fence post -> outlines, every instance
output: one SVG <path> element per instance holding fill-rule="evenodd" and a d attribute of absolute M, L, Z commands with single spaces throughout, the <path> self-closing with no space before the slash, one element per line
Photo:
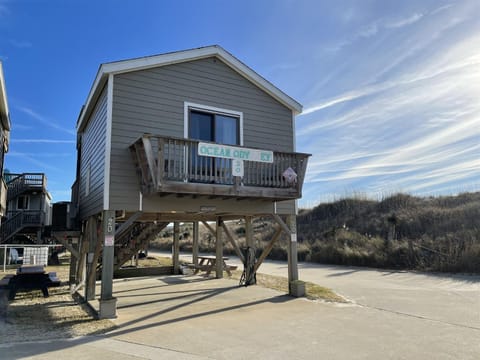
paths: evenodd
<path fill-rule="evenodd" d="M 8 245 L 4 244 L 4 254 L 3 269 L 4 274 L 6 271 L 6 261 L 7 255 L 6 257 L 7 251 L 7 246 Z"/>

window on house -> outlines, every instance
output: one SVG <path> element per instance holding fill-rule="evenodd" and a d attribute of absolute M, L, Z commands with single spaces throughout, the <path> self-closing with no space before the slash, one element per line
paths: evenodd
<path fill-rule="evenodd" d="M 229 110 L 189 103 L 185 103 L 185 137 L 196 140 L 212 142 L 228 145 L 243 145 L 243 114 L 237 111 Z M 228 159 L 218 158 L 214 159 L 209 157 L 198 156 L 196 148 L 192 148 L 188 163 L 192 165 L 192 172 L 189 177 L 191 181 L 223 183 L 228 184 L 234 180 L 231 174 L 231 161 Z"/>
<path fill-rule="evenodd" d="M 239 116 L 235 116 L 191 109 L 189 113 L 189 138 L 199 140 L 216 142 L 221 144 L 236 145 L 240 145 L 240 120 Z"/>
<path fill-rule="evenodd" d="M 28 210 L 29 206 L 29 197 L 27 196 L 19 196 L 17 199 L 17 210 Z"/>

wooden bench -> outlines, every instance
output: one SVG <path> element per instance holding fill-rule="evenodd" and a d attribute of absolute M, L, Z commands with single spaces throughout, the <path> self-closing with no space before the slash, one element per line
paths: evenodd
<path fill-rule="evenodd" d="M 43 267 L 35 266 L 24 266 L 16 270 L 18 274 L 9 276 L 4 278 L 6 286 L 9 290 L 9 300 L 14 300 L 16 293 L 20 290 L 41 290 L 45 298 L 49 296 L 48 287 L 60 286 L 61 282 L 57 276 L 56 272 L 52 272 L 46 273 L 43 269 Z"/>
<path fill-rule="evenodd" d="M 57 277 L 56 272 L 49 272 L 48 274 L 50 283 L 49 284 L 48 286 L 55 287 L 60 286 L 61 284 L 61 282 L 59 278 Z"/>
<path fill-rule="evenodd" d="M 215 264 L 213 261 L 213 257 L 209 257 L 205 256 L 201 258 L 201 262 L 197 265 L 190 263 L 184 264 L 184 266 L 186 266 L 190 269 L 194 270 L 195 275 L 196 274 L 201 271 L 207 273 L 207 275 L 211 273 L 212 270 L 214 270 Z M 235 270 L 239 267 L 235 265 L 226 264 L 224 261 L 224 269 L 231 277 L 231 270 Z M 205 264 L 205 260 L 209 260 L 206 262 Z"/>
<path fill-rule="evenodd" d="M 183 264 L 191 269 L 201 271 L 207 271 L 208 269 L 209 268 L 205 265 L 196 265 L 192 263 Z"/>
<path fill-rule="evenodd" d="M 20 290 L 41 290 L 45 298 L 49 296 L 48 289 L 49 281 L 50 283 L 48 274 L 44 273 L 38 273 L 28 272 L 26 273 L 20 273 L 12 277 L 8 285 L 9 289 L 9 300 L 14 300 L 17 292 Z"/>

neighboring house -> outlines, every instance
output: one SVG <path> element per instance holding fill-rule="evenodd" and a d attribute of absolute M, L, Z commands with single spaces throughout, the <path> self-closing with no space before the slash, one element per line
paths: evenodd
<path fill-rule="evenodd" d="M 78 266 L 83 267 L 87 253 L 93 253 L 93 264 L 87 278 L 87 298 L 93 298 L 96 263 L 102 256 L 102 289 L 100 317 L 112 316 L 111 269 L 118 247 L 128 247 L 137 252 L 138 247 L 123 244 L 123 239 L 136 225 L 140 231 L 157 226 L 157 231 L 171 222 L 216 222 L 217 258 L 222 254 L 222 234 L 230 233 L 224 221 L 244 219 L 247 230 L 247 245 L 254 246 L 250 220 L 256 216 L 271 216 L 277 220 L 280 233 L 287 232 L 291 239 L 290 281 L 298 278 L 296 267 L 296 199 L 300 198 L 309 154 L 295 153 L 295 116 L 301 112 L 302 106 L 218 45 L 201 48 L 116 62 L 101 65 L 77 123 L 77 145 L 78 157 L 76 181 L 72 189 L 72 209 L 83 229 Z M 174 268 L 178 271 L 178 251 L 174 252 Z M 217 260 L 217 278 L 222 276 L 221 262 Z M 238 254 L 242 257 L 239 248 L 235 245 Z"/>
<path fill-rule="evenodd" d="M 8 174 L 7 209 L 6 216 L 0 228 L 1 242 L 15 243 L 17 239 L 29 241 L 36 243 L 42 243 L 45 227 L 51 225 L 51 196 L 47 190 L 47 183 L 46 176 L 41 173 L 25 173 L 21 174 Z"/>
<path fill-rule="evenodd" d="M 4 177 L 4 159 L 5 155 L 8 151 L 10 128 L 10 119 L 7 99 L 5 82 L 4 77 L 2 64 L 0 61 L 0 179 L 0 225 L 6 212 L 7 194 L 7 190 L 6 183 Z"/>

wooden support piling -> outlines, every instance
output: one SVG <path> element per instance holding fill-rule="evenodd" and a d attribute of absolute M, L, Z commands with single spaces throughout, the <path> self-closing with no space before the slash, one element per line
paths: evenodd
<path fill-rule="evenodd" d="M 262 253 L 258 259 L 254 267 L 254 271 L 256 272 L 264 260 L 268 255 L 272 249 L 274 245 L 279 238 L 283 231 L 283 229 L 279 226 L 278 226 L 276 231 L 270 241 L 264 249 Z"/>
<path fill-rule="evenodd" d="M 216 226 L 216 278 L 223 278 L 223 249 L 222 228 L 222 221 L 221 217 L 217 217 Z"/>
<path fill-rule="evenodd" d="M 101 231 L 101 223 L 94 220 L 92 227 L 94 231 L 94 235 L 93 239 L 94 245 L 94 249 L 90 272 L 88 276 L 87 281 L 89 292 L 89 296 L 88 300 L 91 300 L 95 298 L 95 287 L 97 275 L 97 268 L 98 260 L 100 256 L 102 248 L 102 243 L 101 239 L 98 235 Z"/>
<path fill-rule="evenodd" d="M 288 271 L 289 289 L 289 293 L 292 294 L 291 287 L 291 283 L 299 279 L 298 272 L 298 265 L 297 242 L 296 215 L 287 215 L 287 221 L 290 232 L 288 248 L 289 249 L 288 254 Z"/>
<path fill-rule="evenodd" d="M 180 233 L 179 226 L 179 222 L 177 221 L 175 222 L 174 223 L 174 229 L 173 246 L 172 251 L 173 249 L 172 257 L 174 270 L 174 274 L 178 275 L 180 272 L 180 267 L 179 254 L 180 250 L 179 241 L 179 231 Z"/>
<path fill-rule="evenodd" d="M 245 258 L 238 245 L 235 241 L 230 231 L 226 225 L 225 222 L 222 221 L 222 226 L 227 238 L 233 247 L 237 255 L 243 263 L 245 262 Z"/>
<path fill-rule="evenodd" d="M 196 222 L 193 222 L 193 237 L 192 256 L 192 261 L 195 266 L 198 266 L 198 262 L 199 242 L 199 225 L 198 221 L 194 221 Z"/>
<path fill-rule="evenodd" d="M 252 216 L 246 216 L 245 219 L 245 229 L 246 243 L 247 247 L 254 247 L 253 233 L 252 220 Z"/>
<path fill-rule="evenodd" d="M 116 318 L 116 298 L 113 297 L 113 281 L 114 259 L 115 224 L 115 210 L 103 210 L 101 225 L 103 230 L 100 235 L 98 241 L 103 244 L 102 261 L 101 288 L 100 307 L 99 316 L 101 319 L 106 318 Z"/>

